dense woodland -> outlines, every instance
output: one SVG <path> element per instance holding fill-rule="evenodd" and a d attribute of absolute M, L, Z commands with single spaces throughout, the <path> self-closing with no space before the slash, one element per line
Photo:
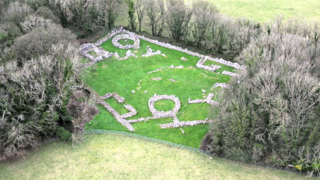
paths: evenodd
<path fill-rule="evenodd" d="M 172 40 L 217 54 L 221 54 L 230 60 L 238 62 L 247 67 L 240 77 L 232 79 L 229 84 L 230 88 L 222 91 L 220 96 L 221 100 L 219 109 L 212 108 L 212 112 L 220 112 L 210 127 L 206 148 L 214 155 L 252 162 L 258 162 L 285 167 L 290 166 L 300 170 L 318 173 L 320 166 L 320 86 L 319 82 L 320 54 L 319 29 L 318 24 L 299 19 L 292 19 L 284 21 L 282 16 L 277 17 L 272 23 L 259 24 L 248 19 L 234 19 L 221 14 L 212 4 L 204 1 L 195 1 L 191 7 L 184 5 L 183 0 L 70 0 L 63 1 L 55 0 L 1 0 L 0 5 L 0 154 L 0 159 L 13 158 L 26 153 L 29 148 L 37 147 L 44 139 L 57 136 L 77 142 L 81 141 L 81 133 L 85 123 L 98 113 L 94 105 L 94 93 L 83 84 L 78 66 L 81 60 L 78 53 L 79 45 L 77 40 L 106 29 L 113 29 L 121 12 L 127 12 L 127 21 L 124 25 L 128 30 L 140 32 L 145 31 L 154 36 L 169 36 Z M 76 34 L 68 29 L 71 26 L 75 26 L 82 32 Z"/>

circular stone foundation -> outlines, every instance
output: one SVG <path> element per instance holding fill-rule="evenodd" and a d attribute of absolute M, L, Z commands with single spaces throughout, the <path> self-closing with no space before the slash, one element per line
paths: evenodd
<path fill-rule="evenodd" d="M 165 117 L 175 117 L 177 112 L 180 110 L 181 104 L 179 98 L 174 96 L 175 95 L 168 96 L 170 95 L 157 95 L 159 96 L 154 96 L 149 99 L 148 105 L 150 110 L 154 117 L 164 118 Z M 175 104 L 175 108 L 174 106 L 173 110 L 167 111 L 159 111 L 155 109 L 154 103 L 161 100 L 172 100 Z"/>
<path fill-rule="evenodd" d="M 139 49 L 140 47 L 140 42 L 139 38 L 136 37 L 136 36 L 128 34 L 123 34 L 115 36 L 112 40 L 112 44 L 116 47 L 122 49 Z M 134 44 L 132 45 L 129 44 L 124 46 L 125 45 L 120 44 L 119 41 L 122 40 L 127 40 L 125 39 L 129 39 L 134 41 Z"/>

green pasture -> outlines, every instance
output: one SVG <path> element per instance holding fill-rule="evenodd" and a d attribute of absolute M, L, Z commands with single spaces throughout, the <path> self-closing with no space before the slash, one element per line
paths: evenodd
<path fill-rule="evenodd" d="M 141 180 L 146 179 L 150 180 L 155 179 L 228 179 L 232 180 L 239 179 L 254 180 L 252 179 L 277 180 L 284 180 L 305 179 L 304 175 L 253 166 L 215 157 L 211 158 L 205 155 L 187 150 L 147 141 L 120 135 L 102 135 L 91 134 L 85 136 L 86 141 L 82 144 L 73 148 L 71 143 L 60 141 L 47 144 L 31 152 L 29 156 L 13 162 L 2 162 L 0 165 L 0 180 L 56 179 L 67 180 L 80 179 L 84 180 L 89 179 L 137 179 Z"/>
<path fill-rule="evenodd" d="M 135 51 L 139 58 L 130 57 L 129 59 L 120 61 L 113 57 L 109 59 L 101 61 L 84 73 L 86 78 L 86 83 L 101 96 L 107 93 L 116 92 L 121 96 L 125 98 L 125 104 L 119 104 L 113 97 L 105 100 L 122 115 L 128 112 L 123 105 L 128 104 L 134 107 L 138 113 L 127 120 L 152 117 L 148 104 L 149 99 L 156 94 L 159 95 L 174 95 L 180 99 L 181 103 L 181 108 L 177 115 L 180 121 L 203 120 L 207 118 L 210 105 L 205 103 L 197 104 L 188 104 L 188 98 L 195 99 L 202 99 L 210 93 L 214 93 L 216 95 L 220 88 L 211 89 L 216 82 L 224 83 L 230 81 L 230 76 L 223 75 L 220 73 L 224 70 L 236 72 L 234 68 L 228 67 L 218 63 L 207 62 L 223 66 L 216 73 L 197 68 L 196 63 L 201 59 L 178 51 L 169 49 L 141 40 L 140 49 L 131 51 Z M 160 119 L 150 120 L 132 124 L 136 131 L 134 133 L 198 148 L 203 138 L 208 130 L 208 125 L 200 125 L 189 127 L 166 129 L 161 129 L 159 124 L 172 123 L 172 118 L 164 118 Z M 123 126 L 102 106 L 98 106 L 101 112 L 91 122 L 87 124 L 86 129 L 97 129 L 123 131 L 129 131 Z M 121 57 L 125 56 L 127 50 L 119 49 L 113 46 L 110 39 L 101 46 L 109 52 L 118 52 Z M 155 103 L 155 107 L 159 110 L 172 110 L 174 106 L 174 102 L 167 100 L 162 100 Z M 155 51 L 159 50 L 167 56 L 158 55 L 149 57 L 141 57 L 141 53 L 145 54 L 148 46 Z M 183 66 L 183 69 L 171 68 L 171 65 L 176 66 Z M 164 67 L 162 70 L 152 73 L 147 73 Z M 182 56 L 188 60 L 181 60 Z M 127 43 L 134 43 L 127 40 Z M 97 69 L 91 72 L 90 69 Z M 218 99 L 215 95 L 213 99 Z M 126 42 L 122 41 L 120 43 Z"/>
<path fill-rule="evenodd" d="M 283 14 L 286 19 L 294 17 L 294 16 L 303 17 L 309 20 L 320 20 L 320 0 L 207 0 L 213 3 L 218 9 L 222 13 L 232 17 L 246 17 L 259 22 L 268 22 L 272 20 L 277 16 Z M 186 0 L 189 5 L 191 0 Z"/>

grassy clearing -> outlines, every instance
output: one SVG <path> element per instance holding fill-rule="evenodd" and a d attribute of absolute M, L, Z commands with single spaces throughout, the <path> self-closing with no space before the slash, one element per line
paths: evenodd
<path fill-rule="evenodd" d="M 137 119 L 143 117 L 153 117 L 148 107 L 148 100 L 155 94 L 159 95 L 164 94 L 178 96 L 181 102 L 181 108 L 177 115 L 180 121 L 199 120 L 207 119 L 209 104 L 188 104 L 188 98 L 195 99 L 201 99 L 210 92 L 216 94 L 219 88 L 210 90 L 213 85 L 218 82 L 222 83 L 230 81 L 230 77 L 220 73 L 224 70 L 235 71 L 235 69 L 219 64 L 223 67 L 215 73 L 194 67 L 200 59 L 181 52 L 169 49 L 141 40 L 140 48 L 136 54 L 138 58 L 132 57 L 126 60 L 120 61 L 114 58 L 102 61 L 98 63 L 93 67 L 97 70 L 93 72 L 88 71 L 86 75 L 86 83 L 102 97 L 105 93 L 116 92 L 121 96 L 125 98 L 126 103 L 132 105 L 138 112 L 138 114 L 128 119 Z M 198 148 L 202 139 L 208 130 L 208 125 L 200 125 L 192 127 L 183 127 L 185 134 L 179 128 L 173 129 L 160 129 L 159 124 L 171 123 L 173 118 L 164 118 L 162 119 L 150 120 L 146 122 L 139 122 L 132 125 L 136 130 L 134 133 Z M 128 132 L 107 110 L 99 106 L 101 113 L 88 124 L 85 129 L 98 129 L 124 131 Z M 101 45 L 103 48 L 111 52 L 118 52 L 120 56 L 124 57 L 127 50 L 119 49 L 113 46 L 110 40 Z M 119 112 L 123 114 L 128 112 L 123 105 L 112 99 L 105 100 Z M 141 57 L 141 53 L 146 53 L 147 46 L 156 51 L 159 50 L 167 56 L 165 57 L 160 55 L 149 57 Z M 174 105 L 164 101 L 160 101 L 156 103 L 157 110 L 171 110 Z M 172 65 L 177 66 L 183 65 L 183 69 L 166 68 Z M 148 72 L 165 67 L 167 67 L 159 71 L 149 74 Z M 182 57 L 187 58 L 187 61 L 181 60 Z M 135 93 L 131 93 L 134 89 Z M 204 94 L 202 90 L 206 91 Z"/>
<path fill-rule="evenodd" d="M 130 39 L 126 40 L 122 39 L 123 40 L 119 40 L 119 43 L 123 45 L 123 46 L 128 45 L 133 45 L 134 43 L 134 41 Z"/>
<path fill-rule="evenodd" d="M 214 4 L 222 14 L 223 13 L 233 17 L 245 17 L 261 22 L 266 22 L 274 19 L 277 15 L 283 14 L 285 18 L 290 18 L 296 16 L 304 17 L 310 20 L 320 20 L 320 13 L 319 9 L 320 5 L 320 0 L 222 0 L 224 1 L 218 0 L 207 0 Z M 185 1 L 189 2 L 192 0 L 187 0 Z"/>
<path fill-rule="evenodd" d="M 186 150 L 124 136 L 116 135 L 85 135 L 86 142 L 77 147 L 73 148 L 70 143 L 60 142 L 54 142 L 47 144 L 40 148 L 31 152 L 30 156 L 15 162 L 0 163 L 0 179 L 10 180 L 11 179 L 248 179 L 269 179 L 273 180 L 282 179 L 302 179 L 305 177 L 298 174 L 253 166 L 218 158 L 209 159 L 206 155 Z"/>

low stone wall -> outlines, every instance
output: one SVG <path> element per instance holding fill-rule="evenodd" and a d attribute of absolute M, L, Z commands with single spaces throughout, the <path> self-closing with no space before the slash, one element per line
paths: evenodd
<path fill-rule="evenodd" d="M 227 71 L 223 71 L 222 74 L 225 75 L 226 75 L 234 77 L 238 77 L 239 75 L 238 74 Z"/>
<path fill-rule="evenodd" d="M 201 124 L 206 124 L 214 121 L 210 120 L 196 120 L 194 121 L 185 121 L 173 123 L 164 124 L 160 124 L 160 126 L 162 129 L 169 128 L 174 128 L 188 126 L 195 126 Z"/>
<path fill-rule="evenodd" d="M 142 54 L 142 57 L 148 57 L 156 55 L 162 55 L 161 51 L 159 50 L 158 49 L 155 53 L 153 49 L 149 48 L 148 47 L 147 52 L 146 54 Z"/>
<path fill-rule="evenodd" d="M 120 56 L 117 52 L 114 54 L 115 58 L 119 60 L 125 60 L 132 56 L 136 58 L 138 57 L 130 50 L 129 49 L 126 53 L 126 56 L 122 58 Z"/>
<path fill-rule="evenodd" d="M 189 98 L 188 100 L 189 104 L 203 103 L 207 103 L 211 105 L 218 106 L 219 106 L 219 103 L 215 101 L 212 100 L 212 99 L 214 95 L 213 93 L 209 93 L 209 94 L 206 99 L 200 99 L 192 100 Z"/>
<path fill-rule="evenodd" d="M 220 67 L 222 66 L 216 65 L 211 65 L 211 68 L 210 66 L 206 66 L 203 64 L 207 61 L 207 57 L 204 57 L 202 58 L 197 62 L 196 67 L 207 70 L 214 72 L 218 69 L 222 68 Z"/>
<path fill-rule="evenodd" d="M 225 88 L 229 88 L 229 87 L 226 83 L 217 83 L 211 88 L 220 87 L 223 89 Z"/>
<path fill-rule="evenodd" d="M 205 56 L 200 54 L 199 53 L 190 51 L 177 46 L 172 45 L 168 43 L 160 42 L 157 40 L 150 39 L 146 37 L 138 35 L 132 32 L 125 30 L 121 27 L 118 29 L 114 30 L 105 37 L 102 38 L 95 43 L 93 44 L 85 44 L 80 47 L 81 54 L 87 58 L 93 61 L 92 58 L 93 56 L 88 55 L 87 52 L 91 50 L 95 47 L 99 46 L 105 42 L 118 34 L 126 33 L 124 34 L 126 35 L 119 35 L 119 38 L 114 38 L 113 40 L 115 43 L 117 48 L 118 47 L 124 49 L 126 49 L 126 47 L 121 47 L 124 46 L 117 42 L 119 41 L 117 40 L 124 39 L 131 39 L 135 41 L 135 44 L 133 48 L 139 48 L 138 46 L 138 42 L 140 47 L 140 40 L 138 39 L 142 39 L 151 43 L 156 44 L 163 47 L 183 52 L 192 56 L 199 57 L 201 61 L 201 59 L 205 58 L 206 60 L 210 60 L 228 66 L 233 67 L 239 70 L 241 69 L 245 69 L 245 66 L 240 65 L 237 63 L 235 63 L 221 59 L 215 58 L 209 56 Z M 206 68 L 206 69 L 211 71 L 218 68 L 218 66 L 214 65 L 210 67 L 199 64 L 199 68 Z M 230 73 L 225 74 L 227 75 L 231 75 Z M 127 47 L 131 46 L 133 45 L 127 45 L 129 46 Z"/>
<path fill-rule="evenodd" d="M 140 42 L 139 38 L 132 34 L 123 34 L 115 36 L 112 40 L 112 44 L 116 47 L 122 49 L 139 49 L 140 47 Z M 134 44 L 132 45 L 126 45 L 124 46 L 118 42 L 121 40 L 123 40 L 124 39 L 129 39 L 134 41 Z"/>
<path fill-rule="evenodd" d="M 136 35 L 130 31 L 124 30 L 122 32 L 130 34 L 134 34 L 137 37 L 144 40 L 163 47 L 179 51 L 183 52 L 192 56 L 198 57 L 201 58 L 207 57 L 207 59 L 213 61 L 223 64 L 227 66 L 233 67 L 237 69 L 245 69 L 245 66 L 243 66 L 237 63 L 235 63 L 221 59 L 221 58 L 219 59 L 208 56 L 206 56 L 199 54 L 200 53 L 190 51 L 186 49 L 184 49 L 180 47 L 172 45 L 168 43 L 160 42 L 157 40 L 150 39 L 146 37 L 138 35 Z"/>
<path fill-rule="evenodd" d="M 180 110 L 181 106 L 181 104 L 179 98 L 174 96 L 175 95 L 155 95 L 149 99 L 148 105 L 150 110 L 154 117 L 160 118 L 171 117 L 175 117 L 177 112 Z M 175 107 L 170 111 L 157 111 L 154 106 L 154 103 L 160 100 L 170 100 L 174 101 L 175 105 Z"/>
<path fill-rule="evenodd" d="M 125 126 L 129 131 L 135 131 L 131 123 L 146 121 L 151 119 L 155 119 L 169 117 L 173 117 L 173 123 L 163 124 L 160 125 L 161 128 L 173 128 L 187 126 L 195 126 L 195 125 L 208 123 L 212 120 L 205 119 L 207 120 L 184 121 L 180 122 L 176 115 L 181 108 L 181 104 L 179 98 L 172 95 L 155 95 L 149 99 L 148 105 L 153 117 L 141 118 L 133 120 L 127 120 L 125 119 L 133 116 L 137 114 L 137 111 L 130 105 L 127 104 L 123 106 L 130 112 L 125 114 L 121 115 L 106 102 L 103 100 L 113 97 L 120 103 L 125 103 L 125 98 L 120 96 L 116 93 L 107 93 L 99 99 L 99 103 L 104 107 L 116 118 L 118 122 Z M 100 60 L 104 58 L 110 58 L 113 54 L 108 52 L 98 47 L 106 41 L 110 39 L 118 34 L 127 33 L 124 35 L 119 35 L 115 38 L 112 39 L 116 47 L 123 49 L 132 48 L 138 48 L 138 41 L 140 47 L 140 38 L 154 44 L 167 48 L 183 52 L 192 56 L 199 57 L 200 59 L 197 64 L 197 67 L 200 68 L 212 71 L 214 71 L 222 67 L 217 65 L 205 66 L 204 63 L 208 60 L 213 61 L 228 66 L 233 67 L 237 69 L 245 69 L 245 67 L 238 64 L 223 60 L 206 56 L 175 46 L 155 40 L 150 39 L 143 36 L 140 36 L 120 28 L 115 30 L 110 33 L 105 37 L 99 40 L 93 44 L 85 44 L 80 47 L 80 53 L 87 58 L 93 62 L 91 63 L 86 63 L 91 65 Z M 175 106 L 173 110 L 167 111 L 157 111 L 154 106 L 154 102 L 165 99 L 175 101 Z M 214 94 L 210 93 L 205 99 L 188 100 L 190 104 L 195 103 L 206 103 L 217 106 L 220 104 L 212 100 Z M 117 42 L 121 39 L 133 39 L 134 39 L 135 45 L 130 45 L 124 46 Z M 158 51 L 154 52 L 150 47 L 146 54 L 142 54 L 142 57 L 147 57 L 155 55 L 160 55 L 167 56 Z M 126 59 L 132 56 L 137 57 L 135 54 L 128 50 L 125 57 L 121 58 L 117 52 L 114 55 L 117 59 L 122 60 Z M 183 66 L 179 66 L 175 67 L 172 64 L 171 66 L 162 68 L 152 71 L 148 72 L 148 74 L 159 71 L 165 68 L 184 68 Z M 229 72 L 224 70 L 222 74 L 233 76 L 239 76 L 235 73 Z M 94 50 L 99 57 L 95 58 L 87 52 Z M 226 87 L 225 83 L 218 83 L 213 86 Z M 141 79 L 138 83 L 139 87 L 140 86 Z"/>
<path fill-rule="evenodd" d="M 132 131 L 136 131 L 135 130 L 131 124 L 121 117 L 119 113 L 114 109 L 106 102 L 103 100 L 101 100 L 100 103 L 103 107 L 107 109 L 116 119 L 118 122 L 125 126 L 128 130 Z"/>

